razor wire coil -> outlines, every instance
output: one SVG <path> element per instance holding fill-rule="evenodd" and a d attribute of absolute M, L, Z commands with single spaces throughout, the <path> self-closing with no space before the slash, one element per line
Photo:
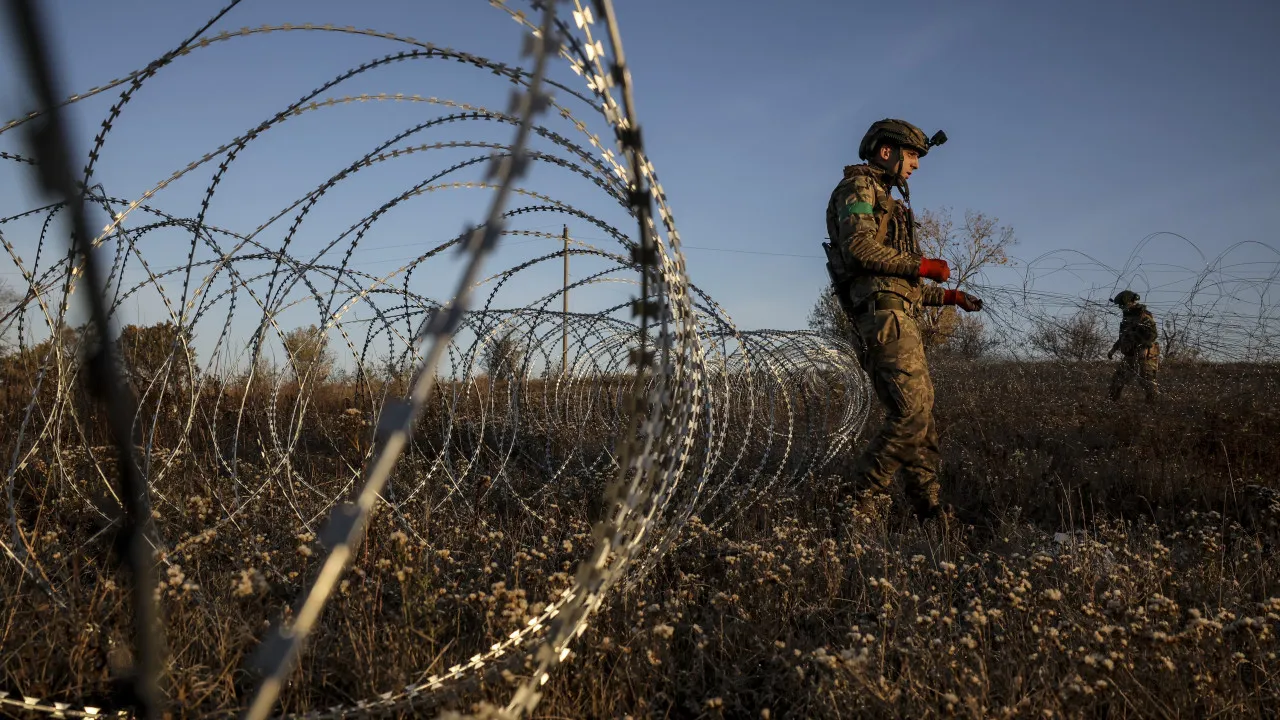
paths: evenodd
<path fill-rule="evenodd" d="M 761 497 L 840 469 L 871 412 L 871 392 L 849 342 L 812 331 L 739 330 L 723 307 L 689 280 L 674 217 L 645 146 L 618 23 L 609 0 L 488 1 L 522 30 L 522 67 L 380 29 L 304 23 L 213 30 L 243 2 L 233 0 L 195 33 L 145 67 L 52 104 L 74 109 L 118 89 L 91 141 L 76 198 L 105 219 L 103 229 L 86 241 L 110 261 L 101 300 L 106 316 L 123 327 L 131 303 L 147 302 L 168 324 L 158 339 L 164 350 L 127 367 L 139 403 L 129 426 L 157 525 L 150 539 L 163 590 L 195 553 L 223 533 L 267 559 L 269 542 L 239 527 L 274 503 L 301 533 L 323 540 L 290 623 L 276 626 L 258 656 L 263 677 L 249 706 L 252 718 L 270 712 L 308 634 L 325 626 L 321 611 L 346 574 L 372 518 L 385 511 L 398 529 L 429 548 L 432 542 L 415 513 L 441 508 L 489 533 L 497 522 L 482 506 L 499 496 L 542 527 L 569 478 L 606 479 L 603 510 L 573 580 L 502 639 L 438 670 L 425 668 L 410 682 L 352 704 L 308 709 L 293 716 L 323 718 L 385 714 L 423 705 L 448 705 L 451 692 L 488 671 L 529 656 L 533 665 L 502 710 L 514 718 L 530 713 L 609 593 L 624 593 L 648 576 L 690 521 L 721 528 Z M 17 480 L 35 472 L 108 528 L 118 523 L 117 463 L 76 396 L 87 369 L 78 356 L 103 336 L 73 328 L 73 294 L 84 287 L 84 259 L 64 250 L 62 223 L 75 204 L 64 200 L 0 213 L 0 244 L 22 285 L 13 309 L 0 308 L 0 330 L 16 334 L 23 410 L 5 450 L 7 528 L 2 557 L 65 609 L 66 593 L 22 526 Z M 105 157 L 155 79 L 178 73 L 213 48 L 301 33 L 336 39 L 360 37 L 391 43 L 397 51 L 359 61 L 193 159 L 155 173 L 143 191 L 122 192 Z M 359 105 L 440 112 L 397 128 L 245 228 L 219 204 L 245 157 L 304 123 Z M 1203 336 L 1205 353 L 1228 357 L 1248 342 L 1272 353 L 1274 314 L 1261 298 L 1252 314 L 1226 308 L 1248 292 L 1265 290 L 1275 277 L 1234 278 L 1227 251 L 1193 274 L 1193 288 L 1159 310 Z M 1062 313 L 1105 310 L 1101 301 L 1038 287 L 1046 275 L 1075 270 L 1065 251 L 1029 260 L 1019 282 L 998 283 L 980 276 L 966 286 L 984 296 L 989 327 L 1017 358 L 1029 356 L 1019 338 L 1029 325 L 1063 326 Z M 344 85 L 399 66 L 443 60 L 510 86 L 509 107 L 420 93 L 349 91 Z M 428 241 L 376 245 L 382 227 L 414 201 L 476 197 L 484 221 Z M 349 367 L 350 406 L 337 417 L 322 417 L 326 368 L 294 351 L 308 347 L 298 317 L 302 314 Z M 326 203 L 370 176 L 409 165 L 429 168 L 406 187 L 381 180 L 379 200 L 342 223 L 326 218 Z M 0 705 L 68 717 L 100 717 L 112 710 L 0 693 Z M 180 480 L 195 458 L 212 475 L 211 510 L 181 497 Z M 355 448 L 328 480 L 316 471 L 310 437 Z M 17 146 L 0 152 L 0 168 L 38 172 L 46 158 Z M 563 241 L 565 246 L 487 269 L 501 250 Z M 595 296 L 592 311 L 556 309 L 565 296 L 616 288 L 629 297 Z M 46 118 L 45 108 L 0 124 L 0 143 Z M 186 210 L 168 194 L 201 173 L 210 175 Z M 560 261 L 589 267 L 548 290 L 543 276 Z M 364 263 L 369 247 L 407 252 L 379 272 Z M 1117 284 L 1148 276 L 1138 262 L 1111 271 Z M 268 558 L 261 568 L 274 580 L 289 583 L 289 568 Z M 437 292 L 450 262 L 463 264 L 450 291 Z M 568 196 L 569 181 L 586 183 L 589 201 Z M 283 348 L 284 370 L 266 359 Z M 564 63 L 577 78 L 556 78 Z"/>
<path fill-rule="evenodd" d="M 143 408 L 178 408 L 168 427 L 139 415 L 140 452 L 160 519 L 187 510 L 165 487 L 184 457 L 208 453 L 228 489 L 219 519 L 200 530 L 157 540 L 160 567 L 177 568 L 190 550 L 230 527 L 279 489 L 301 527 L 329 536 L 320 572 L 292 623 L 262 647 L 264 676 L 248 714 L 264 717 L 376 505 L 397 509 L 429 494 L 432 478 L 447 479 L 450 495 L 467 507 L 470 467 L 484 463 L 482 443 L 467 458 L 413 449 L 409 427 L 430 402 L 462 405 L 476 386 L 479 357 L 507 330 L 519 329 L 530 356 L 554 364 L 549 346 L 572 334 L 575 360 L 546 384 L 526 364 L 514 371 L 506 396 L 445 414 L 437 431 L 445 442 L 461 434 L 495 432 L 500 446 L 541 468 L 548 482 L 532 493 L 511 490 L 523 511 L 538 519 L 533 503 L 568 472 L 613 476 L 606 522 L 598 523 L 592 551 L 573 584 L 504 641 L 443 672 L 355 705 L 305 713 L 310 718 L 390 711 L 450 685 L 535 642 L 536 667 L 505 708 L 516 717 L 533 709 L 552 673 L 614 585 L 640 578 L 689 517 L 706 509 L 742 471 L 764 489 L 794 473 L 797 416 L 808 429 L 823 428 L 798 463 L 818 469 L 856 434 L 867 406 L 864 386 L 845 349 L 807 333 L 741 333 L 711 299 L 688 282 L 672 215 L 642 142 L 620 35 L 609 3 L 573 4 L 572 23 L 555 16 L 555 2 L 531 2 L 535 16 L 492 1 L 525 28 L 528 70 L 390 33 L 331 25 L 285 24 L 198 33 L 145 68 L 66 99 L 61 108 L 124 87 L 91 143 L 81 197 L 110 218 L 91 244 L 111 252 L 109 311 L 118 318 L 134 299 L 154 292 L 174 328 L 166 356 L 139 387 Z M 213 44 L 286 32 L 321 32 L 375 37 L 411 47 L 352 67 L 249 130 L 179 168 L 133 200 L 114 196 L 92 177 L 127 107 L 151 79 Z M 232 331 L 233 316 L 261 315 L 246 344 L 250 383 L 268 344 L 288 335 L 282 315 L 310 304 L 319 312 L 318 332 L 333 334 L 352 359 L 370 409 L 351 409 L 375 430 L 364 455 L 365 473 L 354 473 L 318 503 L 299 494 L 296 463 L 318 379 L 292 361 L 297 381 L 287 390 L 284 372 L 269 379 L 265 427 L 255 442 L 268 481 L 242 478 L 244 401 L 231 419 L 201 414 L 201 397 L 230 391 L 213 367 L 198 368 L 190 338 L 195 328 L 216 328 L 209 357 L 221 357 L 242 340 Z M 451 113 L 398 132 L 246 233 L 210 221 L 217 192 L 243 152 L 305 115 L 368 101 L 436 105 Z M 60 202 L 0 218 L 0 242 L 29 289 L 13 316 L 20 338 L 37 326 L 54 338 L 68 326 L 79 270 L 73 257 L 54 253 Z M 367 272 L 353 262 L 367 234 L 405 202 L 434 192 L 492 192 L 486 221 L 383 273 Z M 69 427 L 87 446 L 54 462 L 88 464 L 104 483 L 111 477 L 107 452 L 87 442 L 92 430 L 70 409 L 70 388 L 79 372 L 74 350 L 49 341 L 8 471 L 9 487 Z M 361 172 L 452 150 L 475 151 L 379 206 L 307 256 L 292 249 L 313 207 Z M 344 82 L 395 63 L 449 59 L 493 74 L 516 87 L 509 111 L 433 96 L 385 92 L 324 96 Z M 482 278 L 479 261 L 511 237 L 553 241 L 556 234 L 509 223 L 547 213 L 583 222 L 622 247 L 620 253 L 580 240 Z M 589 182 L 638 224 L 636 237 L 593 212 L 515 183 L 534 165 L 555 166 Z M 603 261 L 604 266 L 522 307 L 495 307 L 503 287 L 527 272 L 566 257 Z M 411 278 L 449 250 L 470 258 L 454 294 L 438 301 L 414 289 Z M 636 289 L 634 299 L 591 313 L 564 313 L 549 306 L 567 292 L 616 282 Z M 386 365 L 415 370 L 406 402 L 372 391 L 366 377 L 380 343 L 387 343 Z M 411 144 L 413 136 L 468 122 L 515 126 L 517 138 L 509 144 L 469 138 Z M 193 217 L 165 211 L 164 192 L 205 167 L 214 172 Z M 586 422 L 601 421 L 616 445 L 593 454 L 552 448 L 555 433 L 586 434 Z M 163 266 L 150 260 L 145 243 L 170 231 L 189 234 L 185 263 Z M 613 134 L 612 145 L 545 91 L 544 85 L 603 116 Z M 388 481 L 395 457 L 408 449 L 429 469 L 414 485 Z M 586 80 L 586 94 L 548 77 L 546 65 L 558 56 Z M 27 263 L 11 229 L 38 217 L 34 262 Z M 22 707 L 76 716 L 103 712 L 26 697 Z M 581 141 L 534 121 L 545 110 L 568 122 Z M 523 397 L 542 400 L 546 413 L 526 418 L 511 410 Z M 542 429 L 542 458 L 521 442 L 523 428 Z M 723 463 L 732 427 L 745 428 L 737 456 Z M 847 387 L 847 403 L 835 408 L 828 391 L 833 382 Z M 37 111 L 0 126 L 0 135 L 41 118 Z M 162 448 L 154 439 L 179 426 L 176 447 Z M 482 181 L 451 179 L 472 168 L 488 168 Z M 21 561 L 24 572 L 45 575 L 38 558 Z M 40 396 L 46 372 L 57 389 L 52 400 Z M 750 444 L 766 449 L 758 463 L 747 468 Z M 40 160 L 9 152 L 2 158 L 33 166 Z M 480 308 L 467 307 L 467 296 L 488 290 Z M 555 153 L 528 147 L 533 136 L 549 142 Z M 100 515 L 111 522 L 78 487 L 67 487 Z M 689 471 L 695 441 L 707 447 Z M 356 307 L 373 311 L 368 319 L 348 317 Z M 722 510 L 726 517 L 743 506 L 740 497 Z M 22 536 L 10 501 L 12 536 Z M 451 379 L 430 401 L 431 384 Z M 293 214 L 282 239 L 271 234 Z M 797 392 L 814 403 L 796 409 Z M 358 490 L 355 506 L 338 500 Z"/>

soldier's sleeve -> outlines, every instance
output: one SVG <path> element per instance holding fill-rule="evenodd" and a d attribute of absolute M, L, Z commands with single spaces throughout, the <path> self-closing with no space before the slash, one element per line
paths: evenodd
<path fill-rule="evenodd" d="M 918 277 L 921 257 L 898 251 L 875 240 L 878 229 L 878 220 L 874 212 L 876 204 L 876 191 L 872 178 L 857 175 L 852 181 L 838 188 L 835 200 L 838 218 L 839 241 L 847 250 L 855 265 L 861 269 L 871 273 L 914 278 Z"/>
<path fill-rule="evenodd" d="M 944 303 L 944 298 L 945 290 L 943 286 L 930 284 L 922 284 L 921 289 L 922 297 L 921 304 L 924 306 L 942 306 Z"/>

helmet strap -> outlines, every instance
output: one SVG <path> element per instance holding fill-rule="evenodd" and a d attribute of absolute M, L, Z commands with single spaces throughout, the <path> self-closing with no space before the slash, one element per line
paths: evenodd
<path fill-rule="evenodd" d="M 905 161 L 901 145 L 894 145 L 889 158 L 883 162 L 878 157 L 881 146 L 877 148 L 874 158 L 873 163 L 884 171 L 888 177 L 888 184 L 892 187 L 897 187 L 902 194 L 904 199 L 909 202 L 909 190 L 906 182 L 902 175 L 902 171 Z"/>
<path fill-rule="evenodd" d="M 902 195 L 904 200 L 909 204 L 910 200 L 909 195 L 909 188 L 906 180 L 903 176 L 901 171 L 904 162 L 902 157 L 901 148 L 898 152 L 899 157 L 894 178 L 894 182 Z"/>
<path fill-rule="evenodd" d="M 892 169 L 890 171 L 896 182 L 901 178 L 904 161 L 901 145 L 894 147 L 891 153 L 890 161 Z"/>
<path fill-rule="evenodd" d="M 910 207 L 910 194 L 907 182 L 902 175 L 902 170 L 905 162 L 903 150 L 901 145 L 895 145 L 890 156 L 885 172 L 889 175 L 889 184 L 898 188 L 907 207 L 906 213 L 907 223 L 906 231 L 911 238 L 914 246 L 914 219 Z"/>
<path fill-rule="evenodd" d="M 905 161 L 903 150 L 901 145 L 897 145 L 893 150 L 890 158 L 891 168 L 886 171 L 891 175 L 892 185 L 898 187 L 903 196 L 903 198 L 909 202 L 909 190 L 905 179 L 903 178 L 902 171 Z"/>

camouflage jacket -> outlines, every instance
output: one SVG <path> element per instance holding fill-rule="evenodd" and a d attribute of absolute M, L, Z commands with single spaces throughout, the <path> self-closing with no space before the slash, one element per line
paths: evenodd
<path fill-rule="evenodd" d="M 1127 355 L 1135 354 L 1139 351 L 1155 347 L 1158 336 L 1158 328 L 1153 316 L 1145 306 L 1139 303 L 1134 303 L 1124 310 L 1118 338 L 1113 348 Z"/>
<path fill-rule="evenodd" d="M 918 275 L 922 257 L 913 229 L 908 227 L 908 215 L 902 205 L 890 196 L 890 184 L 883 169 L 869 164 L 845 166 L 843 178 L 831 194 L 826 215 L 828 234 L 833 244 L 839 248 L 846 265 L 851 271 L 849 296 L 855 306 L 874 293 L 887 292 L 898 295 L 913 305 L 937 306 L 943 303 L 943 288 L 936 285 L 926 285 Z M 877 241 L 882 222 L 887 223 L 883 238 Z"/>

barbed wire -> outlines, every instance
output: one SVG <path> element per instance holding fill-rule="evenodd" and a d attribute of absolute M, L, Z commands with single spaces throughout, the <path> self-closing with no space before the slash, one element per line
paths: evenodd
<path fill-rule="evenodd" d="M 215 537 L 257 558 L 263 572 L 285 587 L 306 580 L 296 602 L 274 601 L 278 617 L 252 664 L 257 680 L 245 707 L 201 708 L 201 715 L 264 717 L 275 709 L 309 637 L 321 633 L 371 525 L 381 517 L 423 547 L 446 553 L 420 516 L 436 513 L 490 535 L 501 532 L 492 505 L 500 499 L 537 527 L 551 526 L 560 501 L 586 480 L 599 481 L 604 497 L 574 576 L 499 640 L 413 671 L 411 681 L 348 705 L 291 709 L 292 717 L 325 718 L 402 713 L 409 708 L 446 707 L 488 673 L 527 663 L 499 716 L 529 715 L 610 593 L 625 593 L 646 579 L 692 521 L 722 529 L 761 497 L 841 470 L 871 411 L 871 391 L 847 341 L 810 331 L 740 330 L 723 307 L 688 279 L 676 222 L 643 141 L 620 31 L 610 1 L 487 2 L 519 25 L 525 53 L 520 67 L 391 32 L 306 23 L 214 30 L 242 1 L 235 0 L 175 48 L 141 69 L 0 124 L 0 139 L 118 89 L 91 141 L 82 179 L 56 202 L 0 212 L 0 243 L 21 282 L 12 309 L 0 308 L 0 331 L 16 338 L 14 351 L 0 355 L 7 406 L 21 411 L 6 439 L 6 564 L 66 612 L 72 584 L 40 551 L 39 518 L 25 505 L 20 485 L 42 484 L 102 528 L 75 541 L 68 554 L 90 553 L 102 533 L 118 531 L 132 492 L 114 480 L 133 456 L 149 497 L 146 556 L 135 559 L 142 595 L 161 605 L 178 592 L 202 599 L 213 592 L 183 575 Z M 152 171 L 146 190 L 125 193 L 104 157 L 122 141 L 115 129 L 143 120 L 145 91 L 219 45 L 298 35 L 385 40 L 396 52 L 358 61 L 192 161 Z M 1068 250 L 1021 262 L 1008 282 L 986 273 L 965 285 L 986 299 L 986 332 L 1013 358 L 1036 356 L 1027 338 L 1041 328 L 1066 329 L 1075 313 L 1102 311 L 1113 292 L 1159 270 L 1178 269 L 1190 288 L 1151 304 L 1171 331 L 1194 335 L 1198 353 L 1221 358 L 1253 357 L 1239 347 L 1274 348 L 1273 314 L 1263 296 L 1275 274 L 1238 273 L 1229 249 L 1200 268 L 1153 268 L 1134 257 L 1117 269 Z M 233 211 L 238 164 L 264 144 L 357 104 L 440 114 L 413 120 L 272 205 L 261 223 Z M 344 85 L 403 64 L 441 59 L 511 89 L 509 108 L 412 92 L 350 92 Z M 124 375 L 113 386 L 134 391 L 136 409 L 112 400 L 117 430 L 131 439 L 113 450 L 74 390 L 95 367 L 81 359 L 96 346 L 119 347 Z M 0 705 L 69 717 L 153 712 L 148 702 L 118 697 L 110 709 L 0 693 Z M 413 203 L 441 197 L 459 215 L 484 219 L 456 234 L 417 220 L 410 230 L 384 230 Z M 254 514 L 274 518 L 279 536 L 321 538 L 323 553 L 300 574 L 273 554 L 279 542 L 250 521 Z M 70 253 L 65 219 L 79 202 L 104 220 L 102 232 L 73 235 L 95 252 Z M 32 173 L 73 154 L 0 151 L 0 169 Z M 1041 287 L 1059 272 L 1104 273 L 1078 294 Z M 71 296 L 79 289 L 98 309 L 92 324 L 78 326 Z M 322 466 L 315 443 L 352 450 Z M 111 257 L 100 282 L 90 281 L 88 258 Z M 208 484 L 197 503 L 189 493 L 193 466 Z M 404 257 L 368 260 L 367 252 L 412 247 Z M 378 196 L 367 203 L 349 188 L 375 183 Z M 142 657 L 143 676 L 153 687 L 159 671 Z M 377 243 L 407 233 L 433 240 Z M 176 194 L 184 182 L 197 183 L 191 200 Z M 146 302 L 153 324 L 128 310 Z M 561 82 L 562 60 L 579 79 Z M 557 265 L 578 268 L 561 283 Z"/>
<path fill-rule="evenodd" d="M 1259 241 L 1233 243 L 1211 258 L 1192 240 L 1174 233 L 1154 233 L 1140 240 L 1122 266 L 1116 267 L 1076 249 L 1057 250 L 982 274 L 965 287 L 984 298 L 983 327 L 994 355 L 1017 360 L 1094 360 L 1100 358 L 1116 335 L 1120 311 L 1111 300 L 1120 290 L 1135 290 L 1159 324 L 1161 352 L 1166 359 L 1217 362 L 1273 362 L 1280 358 L 1280 312 L 1270 296 L 1280 274 L 1280 250 Z M 1152 247 L 1154 241 L 1175 238 L 1179 247 L 1192 251 L 1201 262 L 1194 264 L 1176 262 L 1170 246 Z M 1248 250 L 1253 250 L 1251 260 L 1240 257 Z M 1059 278 L 1060 274 L 1071 277 L 1069 285 Z M 1143 254 L 1155 255 L 1155 262 L 1144 259 Z"/>
<path fill-rule="evenodd" d="M 256 656 L 262 679 L 245 712 L 265 717 L 378 507 L 385 506 L 405 531 L 426 542 L 407 514 L 415 502 L 445 503 L 487 525 L 481 503 L 506 492 L 529 518 L 545 523 L 540 506 L 568 475 L 609 478 L 605 506 L 575 580 L 505 640 L 441 672 L 356 704 L 300 713 L 315 718 L 394 712 L 408 705 L 439 704 L 440 693 L 525 652 L 536 662 L 502 711 L 515 718 L 534 710 L 549 679 L 609 593 L 639 582 L 694 515 L 723 523 L 750 504 L 750 494 L 820 471 L 856 438 L 869 407 L 867 389 L 845 346 L 810 333 L 739 332 L 721 307 L 688 281 L 673 216 L 644 148 L 619 29 L 609 2 L 575 3 L 565 19 L 551 2 L 534 2 L 532 14 L 492 1 L 525 29 L 527 70 L 393 33 L 328 25 L 285 24 L 213 32 L 214 23 L 147 67 L 49 106 L 62 108 L 123 87 L 93 140 L 79 196 L 110 218 L 90 246 L 112 255 L 103 308 L 120 325 L 130 303 L 152 297 L 168 329 L 152 358 L 124 352 L 140 404 L 132 420 L 159 527 L 151 551 L 172 581 L 192 553 L 275 498 L 304 530 L 327 540 L 309 588 Z M 113 131 L 150 79 L 218 43 L 291 31 L 375 37 L 410 48 L 358 64 L 130 199 L 109 193 L 110 178 L 90 184 Z M 35 471 L 65 478 L 83 469 L 109 481 L 113 466 L 69 391 L 85 369 L 77 358 L 96 335 L 73 326 L 70 296 L 79 285 L 80 265 L 56 252 L 63 201 L 0 217 L 0 241 L 27 289 L 6 320 L 19 339 L 13 362 L 40 368 L 14 386 L 28 393 L 7 473 L 10 536 L 33 545 L 13 493 L 18 475 Z M 213 221 L 215 198 L 241 155 L 296 119 L 357 103 L 394 103 L 443 108 L 447 113 L 397 132 L 245 233 Z M 312 332 L 344 347 L 357 395 L 343 417 L 360 433 L 363 471 L 352 470 L 336 484 L 306 479 L 299 469 L 326 371 L 298 355 L 295 314 L 310 305 L 317 313 Z M 460 192 L 492 193 L 485 221 L 382 272 L 362 270 L 360 253 L 378 224 L 415 197 Z M 440 97 L 388 92 L 324 95 L 346 81 L 397 63 L 444 58 L 487 72 L 516 87 L 508 111 Z M 318 246 L 304 244 L 304 221 L 331 193 L 384 166 L 471 151 L 479 154 L 449 163 L 381 204 Z M 600 213 L 517 184 L 535 166 L 556 167 L 587 182 L 637 225 L 633 235 Z M 194 457 L 217 470 L 213 521 L 164 537 L 191 514 L 180 493 L 185 462 Z M 498 306 L 507 288 L 557 262 L 595 263 L 573 281 L 513 307 Z M 443 299 L 421 293 L 413 279 L 451 251 L 466 258 L 455 292 Z M 479 263 L 512 236 L 565 244 L 485 276 Z M 633 289 L 633 298 L 586 313 L 553 309 L 567 295 L 617 285 Z M 553 233 L 510 224 L 553 215 L 617 242 L 620 252 Z M 213 173 L 191 216 L 166 210 L 165 193 L 206 167 Z M 482 124 L 516 128 L 512 143 L 466 137 L 424 143 L 416 137 L 448 127 Z M 23 573 L 41 578 L 53 598 L 65 594 L 35 553 L 10 556 Z M 63 481 L 60 488 L 110 526 L 114 518 L 83 485 Z M 106 711 L 24 697 L 21 708 L 91 717 Z M 552 78 L 548 62 L 559 56 L 587 83 L 583 94 Z M 186 235 L 186 262 L 164 263 L 153 248 Z M 606 142 L 577 115 L 601 114 L 614 138 Z M 0 126 L 0 135 L 42 118 L 34 111 Z M 270 367 L 271 348 L 285 348 L 287 372 Z M 251 534 L 237 539 L 267 558 L 266 541 Z M 42 159 L 10 152 L 0 158 L 38 167 Z M 544 112 L 565 122 L 567 133 L 537 121 Z M 514 466 L 537 468 L 537 483 L 522 481 Z M 558 438 L 602 438 L 610 443 L 567 445 Z M 250 441 L 251 412 L 260 409 L 263 424 Z M 286 570 L 268 559 L 265 569 L 283 580 Z M 459 450 L 461 438 L 491 438 Z M 260 474 L 245 473 L 245 460 L 260 463 Z M 482 180 L 459 177 L 471 170 L 486 170 Z M 255 387 L 267 406 L 250 406 Z M 205 592 L 188 581 L 183 592 Z"/>

